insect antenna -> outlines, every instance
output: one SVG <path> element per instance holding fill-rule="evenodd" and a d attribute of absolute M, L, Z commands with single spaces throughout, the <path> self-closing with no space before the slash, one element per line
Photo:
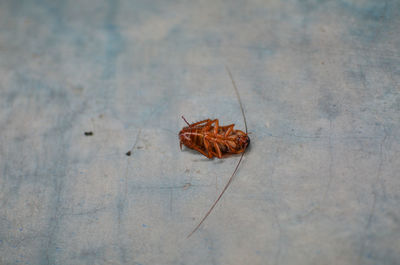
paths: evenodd
<path fill-rule="evenodd" d="M 244 111 L 244 110 L 239 93 L 237 87 L 230 70 L 227 65 L 226 68 L 226 69 L 229 75 L 233 86 L 235 90 L 236 95 L 238 99 L 242 114 L 244 121 L 246 134 L 248 134 L 247 124 L 246 117 Z"/>
<path fill-rule="evenodd" d="M 230 185 L 233 180 L 233 178 L 238 169 L 241 162 L 243 158 L 245 151 L 241 154 L 241 155 L 239 160 L 234 170 L 227 183 L 223 189 L 218 197 L 210 208 L 199 223 L 187 237 L 188 238 L 194 233 L 198 230 L 203 223 L 210 214 L 219 201 L 222 197 L 225 192 Z M 246 134 L 248 133 L 246 119 L 238 90 L 235 83 L 231 73 L 228 67 L 226 65 L 226 69 L 229 75 L 233 85 L 237 97 L 239 102 L 244 121 L 245 126 Z"/>
<path fill-rule="evenodd" d="M 183 115 L 182 118 L 185 122 L 186 122 L 189 127 L 190 125 L 184 117 Z M 247 132 L 246 131 L 246 133 L 247 133 Z"/>

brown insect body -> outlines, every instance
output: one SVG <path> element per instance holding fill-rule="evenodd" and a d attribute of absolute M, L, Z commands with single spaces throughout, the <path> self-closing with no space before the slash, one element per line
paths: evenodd
<path fill-rule="evenodd" d="M 219 126 L 219 122 L 218 119 L 211 120 L 207 119 L 196 123 L 190 124 L 182 117 L 188 125 L 179 132 L 180 146 L 182 149 L 182 144 L 201 153 L 210 159 L 214 157 L 222 158 L 230 154 L 238 154 L 243 153 L 249 144 L 250 140 L 247 134 L 240 130 L 234 130 L 234 123 L 226 126 Z"/>

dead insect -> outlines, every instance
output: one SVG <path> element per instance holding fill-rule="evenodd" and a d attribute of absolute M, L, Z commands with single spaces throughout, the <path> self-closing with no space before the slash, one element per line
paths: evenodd
<path fill-rule="evenodd" d="M 182 144 L 199 152 L 210 159 L 214 157 L 222 158 L 230 154 L 236 154 L 243 153 L 250 142 L 248 135 L 242 131 L 234 129 L 234 123 L 226 126 L 219 126 L 219 122 L 218 119 L 211 120 L 209 119 L 198 122 L 190 125 L 182 115 L 183 120 L 189 125 L 181 130 L 179 134 L 180 143 L 180 147 L 182 150 Z"/>
<path fill-rule="evenodd" d="M 245 132 L 234 129 L 234 124 L 220 127 L 218 119 L 211 120 L 209 119 L 198 122 L 197 123 L 189 124 L 183 116 L 182 117 L 188 126 L 183 128 L 179 133 L 180 145 L 182 150 L 182 144 L 199 152 L 210 159 L 214 157 L 222 158 L 231 154 L 242 154 L 233 172 L 223 190 L 205 215 L 198 224 L 188 236 L 188 239 L 199 228 L 212 211 L 227 189 L 232 181 L 235 174 L 242 160 L 246 149 L 250 143 L 250 139 L 248 136 L 247 123 L 243 108 L 238 91 L 230 70 L 226 67 L 236 93 L 239 102 L 245 125 Z"/>

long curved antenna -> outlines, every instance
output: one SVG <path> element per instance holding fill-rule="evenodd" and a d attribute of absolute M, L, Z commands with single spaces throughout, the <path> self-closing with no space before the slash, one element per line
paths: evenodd
<path fill-rule="evenodd" d="M 239 93 L 237 87 L 230 70 L 228 67 L 229 66 L 225 66 L 227 71 L 229 75 L 233 86 L 235 90 L 235 92 L 239 102 L 242 114 L 244 121 L 245 126 L 246 134 L 248 134 L 247 124 L 245 115 L 244 110 Z"/>
<path fill-rule="evenodd" d="M 244 155 L 244 152 L 243 152 L 237 165 L 233 173 L 222 191 L 219 196 L 202 219 L 200 222 L 194 229 L 187 237 L 188 238 L 194 233 L 195 233 L 205 220 L 210 214 L 223 195 L 231 183 L 236 172 L 237 171 L 240 164 Z"/>
<path fill-rule="evenodd" d="M 210 208 L 199 223 L 187 237 L 188 238 L 194 233 L 198 230 L 203 223 L 210 214 L 225 192 L 231 183 L 235 174 L 236 173 L 243 158 L 245 151 L 244 151 L 241 156 L 232 174 L 224 188 L 218 197 Z M 244 112 L 240 98 L 236 85 L 234 81 L 231 73 L 228 67 L 226 66 L 228 73 L 229 74 L 237 96 L 241 109 L 244 120 L 246 132 L 247 135 L 247 125 L 245 116 Z"/>

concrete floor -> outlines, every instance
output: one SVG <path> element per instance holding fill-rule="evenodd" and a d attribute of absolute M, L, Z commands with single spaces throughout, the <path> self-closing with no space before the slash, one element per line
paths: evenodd
<path fill-rule="evenodd" d="M 5 0 L 0 2 L 0 264 L 297 264 L 400 264 L 400 1 L 350 0 L 328 1 L 307 0 L 267 1 L 190 1 L 23 1 Z M 239 88 L 251 135 L 251 145 L 232 184 L 205 223 L 191 238 L 185 239 L 214 201 L 232 173 L 239 157 L 209 160 L 195 152 L 180 150 L 177 134 L 184 125 L 181 114 L 191 121 L 217 117 L 222 124 L 235 123 L 237 128 L 244 129 L 240 108 L 224 65 L 229 66 Z"/>

